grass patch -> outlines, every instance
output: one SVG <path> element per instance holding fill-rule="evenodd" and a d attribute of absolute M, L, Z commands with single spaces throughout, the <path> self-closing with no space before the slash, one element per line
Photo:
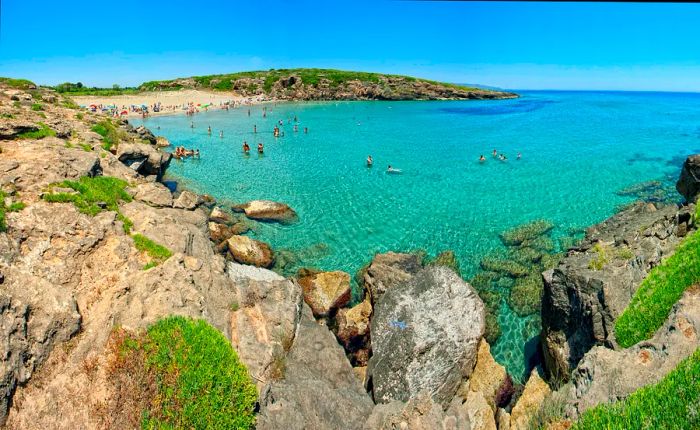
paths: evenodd
<path fill-rule="evenodd" d="M 31 110 L 36 111 L 42 111 L 44 110 L 43 105 L 42 105 L 38 103 L 33 103 L 31 106 Z"/>
<path fill-rule="evenodd" d="M 114 146 L 117 146 L 120 140 L 119 134 L 115 126 L 108 120 L 103 120 L 98 123 L 91 128 L 92 131 L 102 136 L 102 141 L 103 143 L 102 148 L 108 151 Z"/>
<path fill-rule="evenodd" d="M 17 139 L 41 139 L 47 137 L 51 137 L 56 136 L 56 132 L 50 128 L 43 122 L 37 122 L 40 128 L 35 131 L 29 131 L 21 133 L 16 136 Z"/>
<path fill-rule="evenodd" d="M 130 234 L 133 227 L 133 222 L 127 217 L 120 213 L 117 214 L 117 219 L 121 221 L 123 230 L 126 234 Z"/>
<path fill-rule="evenodd" d="M 225 336 L 204 321 L 180 317 L 169 317 L 159 321 L 144 332 L 132 334 L 122 329 L 115 330 L 110 339 L 110 359 L 107 377 L 117 392 L 106 408 L 107 423 L 127 424 L 128 428 L 161 429 L 207 429 L 211 428 L 244 429 L 253 428 L 255 421 L 254 407 L 257 400 L 257 392 L 254 383 Z"/>
<path fill-rule="evenodd" d="M 594 254 L 588 265 L 589 269 L 597 271 L 602 270 L 605 265 L 609 262 L 609 252 L 607 248 L 599 243 L 597 243 L 593 246 L 592 250 Z"/>
<path fill-rule="evenodd" d="M 149 263 L 155 263 L 152 267 L 168 259 L 173 253 L 167 248 L 155 242 L 141 234 L 135 234 L 132 236 L 135 246 L 139 251 L 144 252 L 153 260 Z"/>
<path fill-rule="evenodd" d="M 5 200 L 7 196 L 4 192 L 0 191 L 0 232 L 4 232 L 7 231 L 6 217 L 6 213 L 11 212 L 15 212 L 20 211 L 26 207 L 26 204 L 22 202 L 15 202 L 10 204 L 9 206 L 5 204 Z"/>
<path fill-rule="evenodd" d="M 4 77 L 0 77 L 0 83 L 1 83 L 13 88 L 25 90 L 37 86 L 33 82 L 25 79 L 17 79 Z"/>
<path fill-rule="evenodd" d="M 13 119 L 14 117 L 15 116 L 9 113 L 2 113 L 1 115 L 0 113 L 0 118 L 7 119 Z"/>
<path fill-rule="evenodd" d="M 577 422 L 573 424 L 572 430 L 601 430 L 654 429 L 658 430 L 667 429 L 696 429 L 700 427 L 700 348 L 689 357 L 680 363 L 677 367 L 658 383 L 637 390 L 624 400 L 611 404 L 600 405 L 585 412 Z"/>
<path fill-rule="evenodd" d="M 119 212 L 118 203 L 121 201 L 129 202 L 133 199 L 125 190 L 127 183 L 126 181 L 116 178 L 104 176 L 96 177 L 82 177 L 77 181 L 63 181 L 56 186 L 73 189 L 77 193 L 67 193 L 45 194 L 43 198 L 49 202 L 71 202 L 77 207 L 80 212 L 93 216 L 105 209 L 117 212 Z"/>
<path fill-rule="evenodd" d="M 86 143 L 82 143 L 78 145 L 83 149 L 83 150 L 87 152 L 91 152 L 93 150 L 92 146 Z"/>
<path fill-rule="evenodd" d="M 639 287 L 628 306 L 615 323 L 615 332 L 618 343 L 625 348 L 651 337 L 667 318 L 672 307 L 680 298 L 687 288 L 700 282 L 700 233 L 696 232 L 684 239 L 673 254 L 652 270 Z"/>

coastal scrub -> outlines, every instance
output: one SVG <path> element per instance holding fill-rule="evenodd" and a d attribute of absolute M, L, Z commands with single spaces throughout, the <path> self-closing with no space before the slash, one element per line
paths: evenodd
<path fill-rule="evenodd" d="M 137 233 L 132 236 L 136 249 L 147 254 L 152 260 L 144 266 L 144 270 L 154 267 L 158 264 L 168 259 L 173 253 L 167 248 L 158 244 L 145 236 Z"/>
<path fill-rule="evenodd" d="M 108 151 L 114 146 L 118 145 L 120 138 L 115 126 L 108 120 L 104 120 L 99 122 L 90 129 L 101 136 L 102 136 L 103 148 Z"/>
<path fill-rule="evenodd" d="M 82 177 L 77 181 L 66 180 L 55 186 L 72 189 L 76 193 L 71 193 L 61 192 L 53 194 L 46 194 L 42 197 L 49 202 L 71 202 L 77 207 L 80 212 L 93 216 L 105 209 L 113 211 L 119 212 L 118 203 L 121 201 L 129 202 L 133 199 L 125 190 L 127 182 L 118 178 L 103 176 L 95 177 Z"/>
<path fill-rule="evenodd" d="M 107 375 L 117 394 L 108 411 L 111 421 L 145 429 L 164 428 L 215 428 L 248 429 L 253 427 L 255 420 L 254 406 L 257 400 L 257 391 L 246 368 L 241 362 L 227 339 L 217 330 L 204 321 L 181 317 L 167 317 L 150 326 L 147 331 L 135 334 L 122 329 L 115 330 L 110 338 L 110 361 Z"/>
<path fill-rule="evenodd" d="M 7 230 L 6 217 L 6 212 L 14 212 L 22 210 L 26 207 L 25 203 L 21 202 L 14 202 L 9 205 L 5 205 L 6 194 L 0 190 L 0 232 L 4 232 Z"/>
<path fill-rule="evenodd" d="M 676 429 L 685 429 L 700 428 L 700 349 L 698 349 L 658 383 L 637 390 L 624 400 L 611 404 L 604 404 L 588 410 L 581 417 L 573 426 L 572 430 L 589 430 Z"/>
<path fill-rule="evenodd" d="M 45 137 L 51 137 L 56 136 L 56 132 L 50 128 L 42 122 L 37 122 L 40 128 L 35 131 L 29 131 L 21 133 L 16 136 L 17 139 L 41 139 Z"/>

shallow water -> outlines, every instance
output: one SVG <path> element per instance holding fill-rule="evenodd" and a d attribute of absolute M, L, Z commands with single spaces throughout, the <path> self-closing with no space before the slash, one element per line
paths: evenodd
<path fill-rule="evenodd" d="M 294 225 L 260 224 L 253 235 L 279 248 L 294 250 L 300 259 L 294 267 L 310 266 L 354 273 L 378 251 L 424 249 L 431 255 L 447 249 L 456 251 L 465 279 L 476 273 L 481 257 L 502 247 L 497 233 L 540 217 L 553 221 L 555 238 L 601 221 L 634 197 L 615 194 L 620 189 L 648 180 L 674 181 L 686 154 L 700 151 L 700 94 L 587 92 L 522 92 L 521 99 L 497 101 L 387 102 L 333 102 L 268 105 L 268 118 L 262 118 L 260 106 L 247 109 L 217 110 L 194 116 L 194 129 L 185 115 L 152 118 L 144 121 L 155 133 L 166 136 L 173 144 L 201 150 L 201 160 L 173 161 L 168 174 L 188 188 L 236 203 L 258 198 L 287 202 L 299 213 L 300 221 Z M 494 355 L 517 378 L 526 371 L 526 351 L 532 352 L 539 327 L 531 318 L 519 318 L 503 303 L 500 318 L 503 334 L 493 349 Z M 265 144 L 265 156 L 243 156 L 240 145 L 246 139 L 254 151 L 259 141 Z M 271 131 L 280 118 L 285 136 L 275 140 Z M 508 162 L 502 162 L 489 155 L 494 148 L 507 154 Z M 403 170 L 401 174 L 386 174 L 388 164 Z M 368 153 L 374 157 L 374 168 L 364 166 Z M 299 132 L 293 132 L 293 117 L 299 117 Z M 487 162 L 478 163 L 479 154 L 485 154 Z M 206 134 L 208 124 L 213 128 L 212 137 Z M 254 123 L 260 132 L 252 134 Z"/>

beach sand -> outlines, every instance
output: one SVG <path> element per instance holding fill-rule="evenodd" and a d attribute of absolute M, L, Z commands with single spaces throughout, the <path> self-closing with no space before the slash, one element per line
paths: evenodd
<path fill-rule="evenodd" d="M 175 91 L 144 92 L 136 95 L 100 96 L 76 96 L 72 99 L 81 106 L 98 105 L 111 105 L 116 104 L 120 108 L 135 105 L 139 106 L 144 105 L 150 106 L 160 101 L 162 108 L 160 112 L 150 112 L 150 116 L 174 114 L 184 114 L 183 106 L 191 102 L 202 105 L 211 104 L 210 109 L 218 109 L 223 103 L 227 102 L 245 105 L 252 105 L 266 101 L 270 101 L 263 95 L 252 97 L 245 97 L 231 93 L 216 92 L 197 90 L 181 90 Z M 137 112 L 129 112 L 128 117 L 134 117 L 142 116 Z"/>

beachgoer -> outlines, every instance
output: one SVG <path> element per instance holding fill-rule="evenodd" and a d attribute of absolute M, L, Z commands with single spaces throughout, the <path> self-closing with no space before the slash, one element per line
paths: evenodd
<path fill-rule="evenodd" d="M 249 108 L 247 113 L 250 118 L 251 113 L 250 109 Z"/>
<path fill-rule="evenodd" d="M 264 148 L 262 143 L 259 143 L 258 146 L 258 153 L 262 154 L 264 152 Z"/>
<path fill-rule="evenodd" d="M 208 126 L 208 133 L 210 136 L 212 132 L 211 127 L 212 126 Z"/>
<path fill-rule="evenodd" d="M 293 130 L 294 132 L 298 132 L 298 125 L 295 124 Z"/>
<path fill-rule="evenodd" d="M 198 158 L 200 157 L 200 153 L 199 149 L 195 149 L 194 155 Z"/>
<path fill-rule="evenodd" d="M 194 128 L 194 124 L 192 121 L 190 127 L 193 128 Z"/>
<path fill-rule="evenodd" d="M 518 153 L 517 156 L 517 160 L 520 160 L 522 156 L 521 153 Z"/>
<path fill-rule="evenodd" d="M 257 133 L 257 127 L 255 124 L 253 127 L 253 132 L 256 133 Z"/>
<path fill-rule="evenodd" d="M 483 154 L 481 155 L 480 156 L 479 161 L 481 162 L 485 162 L 486 160 Z"/>
<path fill-rule="evenodd" d="M 225 137 L 223 135 L 223 130 L 221 130 L 220 133 L 220 138 L 221 138 Z"/>
<path fill-rule="evenodd" d="M 373 160 L 371 155 L 368 155 L 366 162 L 367 163 L 367 167 L 371 167 L 373 164 Z"/>
<path fill-rule="evenodd" d="M 308 132 L 308 128 L 306 127 L 304 127 L 304 133 L 307 134 Z"/>
<path fill-rule="evenodd" d="M 497 151 L 498 150 L 494 149 L 492 155 L 493 153 L 493 157 L 496 157 L 497 155 Z"/>

